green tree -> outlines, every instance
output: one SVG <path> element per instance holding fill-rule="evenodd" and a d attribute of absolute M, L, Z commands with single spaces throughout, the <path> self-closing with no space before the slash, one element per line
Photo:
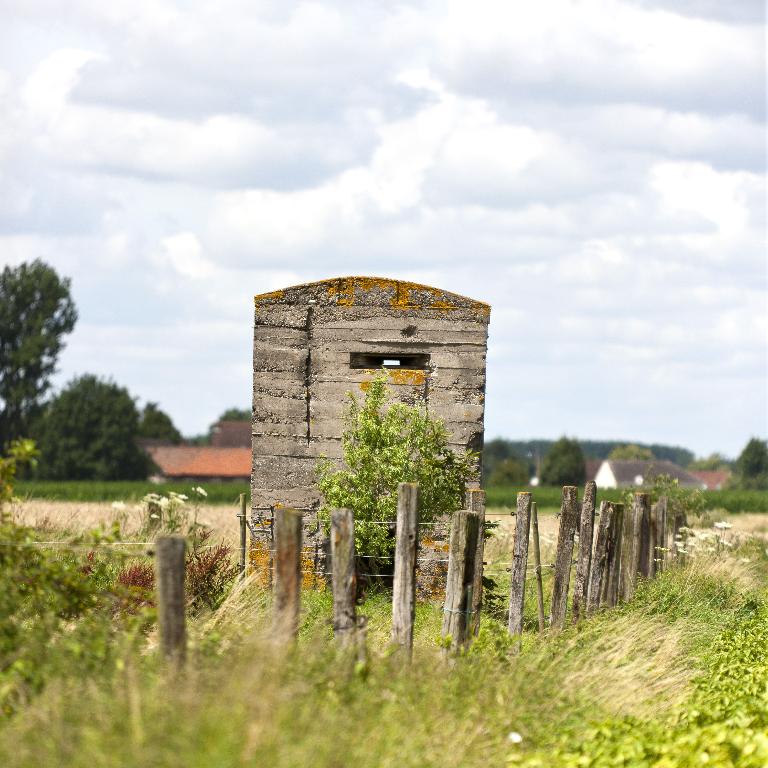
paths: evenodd
<path fill-rule="evenodd" d="M 157 403 L 149 402 L 144 406 L 141 414 L 138 431 L 138 435 L 140 438 L 160 440 L 173 444 L 178 444 L 182 442 L 182 436 L 173 423 L 170 417 L 160 409 Z"/>
<path fill-rule="evenodd" d="M 619 446 L 611 450 L 608 456 L 608 460 L 651 460 L 655 458 L 652 452 L 649 448 L 639 446 L 635 444 L 628 444 Z"/>
<path fill-rule="evenodd" d="M 525 485 L 529 483 L 530 477 L 528 464 L 514 457 L 510 457 L 502 460 L 497 463 L 489 479 L 489 485 L 496 486 L 510 485 L 514 486 Z"/>
<path fill-rule="evenodd" d="M 218 421 L 251 421 L 251 411 L 247 409 L 229 408 L 219 417 Z"/>
<path fill-rule="evenodd" d="M 746 489 L 768 489 L 768 442 L 756 438 L 751 438 L 735 462 L 736 485 Z"/>
<path fill-rule="evenodd" d="M 395 550 L 391 527 L 381 522 L 395 524 L 397 504 L 397 485 L 401 482 L 417 482 L 420 486 L 420 521 L 427 523 L 462 506 L 465 487 L 476 471 L 477 455 L 473 453 L 456 453 L 448 447 L 449 435 L 442 421 L 430 418 L 425 409 L 396 402 L 388 404 L 387 376 L 373 379 L 362 403 L 351 394 L 342 441 L 344 468 L 338 469 L 336 464 L 327 459 L 318 461 L 319 486 L 324 500 L 319 516 L 327 525 L 332 508 L 347 507 L 354 510 L 356 551 L 367 556 L 387 557 Z"/>
<path fill-rule="evenodd" d="M 586 475 L 585 459 L 578 441 L 564 436 L 554 443 L 552 447 L 546 455 L 542 467 L 541 479 L 542 484 L 555 486 L 570 485 L 578 485 L 584 482 Z"/>
<path fill-rule="evenodd" d="M 139 426 L 139 414 L 133 399 L 127 390 L 110 381 L 103 381 L 92 375 L 85 375 L 75 379 L 59 394 L 47 406 L 38 428 L 39 445 L 41 450 L 40 473 L 42 477 L 55 480 L 125 480 L 145 478 L 149 472 L 150 459 L 137 445 Z"/>
<path fill-rule="evenodd" d="M 28 434 L 32 420 L 40 413 L 42 400 L 50 386 L 50 377 L 54 373 L 58 355 L 63 347 L 63 337 L 73 330 L 78 315 L 70 294 L 70 279 L 60 278 L 54 269 L 39 260 L 14 267 L 5 267 L 0 274 L 0 449 L 12 441 Z"/>
<path fill-rule="evenodd" d="M 690 470 L 712 471 L 723 470 L 731 469 L 732 462 L 719 453 L 711 453 L 708 457 L 694 460 L 686 467 Z"/>

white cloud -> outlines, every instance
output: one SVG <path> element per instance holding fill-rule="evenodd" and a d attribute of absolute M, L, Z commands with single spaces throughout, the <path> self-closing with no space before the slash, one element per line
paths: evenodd
<path fill-rule="evenodd" d="M 0 52 L 0 253 L 5 264 L 41 256 L 71 277 L 82 320 L 62 359 L 62 378 L 88 370 L 112 375 L 144 398 L 160 401 L 187 431 L 199 431 L 226 406 L 248 404 L 251 294 L 336 274 L 369 272 L 419 280 L 492 302 L 492 308 L 487 432 L 521 437 L 559 434 L 673 441 L 703 451 L 735 452 L 766 421 L 765 107 L 761 16 L 752 4 L 691 3 L 686 0 L 557 0 L 525 5 L 493 0 L 399 4 L 222 0 L 221 4 L 72 0 L 65 11 L 49 0 L 31 0 L 10 12 Z"/>

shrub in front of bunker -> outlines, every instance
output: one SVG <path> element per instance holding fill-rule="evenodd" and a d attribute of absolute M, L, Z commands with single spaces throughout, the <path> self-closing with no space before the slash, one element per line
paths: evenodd
<path fill-rule="evenodd" d="M 387 385 L 387 372 L 371 380 L 362 403 L 352 393 L 348 393 L 349 402 L 345 415 L 345 429 L 342 439 L 344 465 L 342 469 L 325 457 L 318 461 L 319 488 L 324 498 L 318 517 L 328 530 L 331 510 L 335 508 L 353 509 L 355 522 L 355 543 L 357 555 L 382 559 L 390 557 L 394 551 L 398 483 L 414 482 L 420 485 L 420 523 L 429 523 L 462 507 L 466 483 L 476 475 L 478 454 L 470 451 L 459 453 L 448 447 L 449 435 L 441 420 L 430 418 L 424 407 L 391 402 Z"/>

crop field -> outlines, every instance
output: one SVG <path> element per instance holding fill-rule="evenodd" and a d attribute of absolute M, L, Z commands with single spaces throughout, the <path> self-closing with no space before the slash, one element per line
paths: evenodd
<path fill-rule="evenodd" d="M 209 546 L 224 542 L 225 558 L 198 575 L 188 608 L 189 658 L 183 674 L 160 662 L 149 559 L 118 544 L 141 534 L 142 508 L 134 503 L 28 500 L 13 508 L 13 531 L 6 521 L 0 539 L 18 543 L 0 550 L 0 605 L 5 616 L 0 637 L 0 766 L 349 766 L 527 766 L 531 768 L 601 766 L 738 766 L 763 768 L 768 762 L 768 517 L 752 513 L 723 516 L 718 548 L 705 546 L 652 581 L 641 581 L 632 601 L 557 632 L 538 633 L 532 578 L 527 581 L 523 642 L 518 649 L 507 634 L 503 609 L 487 610 L 478 636 L 466 652 L 448 660 L 440 647 L 441 603 L 417 603 L 413 661 L 407 666 L 390 651 L 390 595 L 382 589 L 369 588 L 358 610 L 368 618 L 365 659 L 333 643 L 331 594 L 324 588 L 304 589 L 297 644 L 277 644 L 271 632 L 271 594 L 251 578 L 237 582 L 233 576 L 236 505 L 199 504 L 192 515 L 212 528 Z M 500 523 L 486 545 L 487 569 L 500 596 L 508 590 L 513 517 L 504 508 L 491 508 L 487 517 Z M 544 512 L 540 526 L 543 562 L 552 559 L 558 521 Z M 712 523 L 699 520 L 692 535 L 711 542 Z M 70 546 L 51 550 L 35 542 L 68 541 Z"/>
<path fill-rule="evenodd" d="M 171 492 L 189 494 L 192 484 L 188 482 L 173 482 L 156 484 L 146 481 L 81 482 L 77 481 L 58 482 L 32 481 L 20 481 L 16 487 L 16 494 L 23 499 L 62 501 L 95 502 L 113 501 L 138 502 L 146 493 L 159 492 L 166 493 Z M 754 512 L 768 513 L 768 491 L 734 490 L 708 490 L 702 493 L 705 509 L 730 513 Z M 526 490 L 533 492 L 541 508 L 559 508 L 561 489 L 556 487 L 492 486 L 487 489 L 488 505 L 494 507 L 515 508 L 516 493 Z M 247 483 L 227 482 L 203 483 L 207 494 L 207 502 L 211 504 L 235 504 L 240 493 L 250 494 Z M 601 490 L 601 498 L 616 501 L 621 500 L 624 490 Z"/>

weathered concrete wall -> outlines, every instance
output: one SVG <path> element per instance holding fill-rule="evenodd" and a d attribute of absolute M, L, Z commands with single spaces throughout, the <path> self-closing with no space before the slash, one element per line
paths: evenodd
<path fill-rule="evenodd" d="M 482 450 L 487 336 L 490 309 L 487 304 L 427 286 L 381 278 L 345 277 L 292 287 L 255 297 L 253 405 L 253 464 L 252 487 L 253 518 L 257 524 L 274 504 L 316 509 L 320 498 L 315 486 L 315 466 L 318 455 L 340 460 L 346 392 L 361 392 L 380 368 L 350 368 L 350 353 L 395 357 L 408 354 L 430 355 L 427 368 L 398 368 L 390 370 L 390 384 L 403 402 L 425 402 L 429 411 L 446 422 L 454 449 Z"/>

